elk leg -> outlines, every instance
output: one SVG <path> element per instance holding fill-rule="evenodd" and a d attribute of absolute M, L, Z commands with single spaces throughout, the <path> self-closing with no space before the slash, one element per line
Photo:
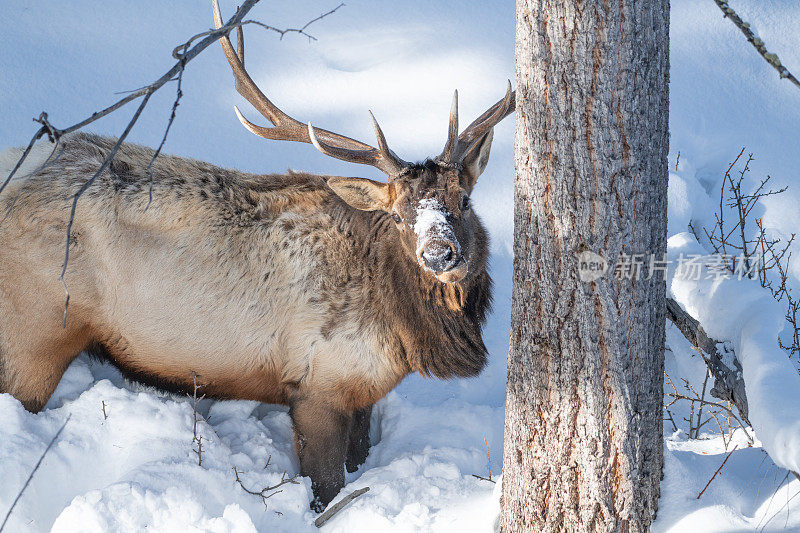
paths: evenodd
<path fill-rule="evenodd" d="M 301 466 L 301 475 L 311 477 L 314 499 L 311 503 L 312 510 L 319 512 L 334 498 L 345 484 L 344 467 L 347 439 L 350 427 L 350 418 L 349 414 L 332 409 L 330 403 L 318 398 L 301 398 L 292 402 L 290 413 L 293 423 L 295 435 L 295 443 Z"/>
<path fill-rule="evenodd" d="M 355 472 L 365 461 L 368 455 L 370 447 L 370 440 L 369 435 L 372 406 L 369 406 L 362 409 L 355 411 L 352 417 L 351 427 L 349 437 L 346 461 L 346 468 L 348 472 Z"/>
<path fill-rule="evenodd" d="M 9 393 L 21 402 L 28 411 L 36 413 L 43 408 L 51 396 L 68 366 L 86 346 L 88 337 L 87 329 L 82 327 L 62 329 L 60 323 L 56 322 L 56 326 L 49 331 L 41 326 L 24 329 L 14 329 L 18 334 L 14 337 L 7 328 L 0 340 L 0 393 Z"/>

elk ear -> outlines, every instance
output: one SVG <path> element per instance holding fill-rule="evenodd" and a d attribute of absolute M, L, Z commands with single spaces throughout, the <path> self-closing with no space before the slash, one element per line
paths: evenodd
<path fill-rule="evenodd" d="M 354 208 L 367 211 L 380 210 L 388 211 L 391 207 L 392 186 L 388 183 L 383 183 L 364 178 L 331 177 L 327 181 L 328 185 L 341 199 Z"/>
<path fill-rule="evenodd" d="M 493 136 L 493 127 L 482 138 L 475 142 L 465 155 L 462 161 L 464 170 L 461 184 L 470 194 L 479 177 L 485 169 L 488 163 Z"/>

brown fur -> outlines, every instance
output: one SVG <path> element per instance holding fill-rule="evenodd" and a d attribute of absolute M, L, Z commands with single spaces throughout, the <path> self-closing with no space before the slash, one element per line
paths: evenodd
<path fill-rule="evenodd" d="M 487 360 L 480 332 L 490 303 L 491 283 L 486 267 L 488 243 L 485 230 L 474 214 L 458 211 L 466 181 L 470 191 L 475 178 L 430 161 L 411 168 L 388 189 L 391 206 L 411 221 L 415 203 L 425 195 L 438 194 L 453 214 L 453 224 L 469 264 L 469 275 L 454 284 L 443 283 L 417 263 L 409 224 L 395 224 L 389 212 L 355 210 L 326 185 L 327 177 L 294 172 L 283 175 L 253 175 L 174 156 L 159 155 L 153 166 L 153 203 L 147 208 L 149 179 L 146 169 L 154 151 L 125 143 L 108 169 L 78 202 L 66 280 L 71 295 L 66 328 L 62 327 L 64 291 L 58 280 L 71 197 L 98 167 L 115 141 L 81 132 L 64 138 L 54 158 L 32 175 L 15 179 L 0 199 L 0 216 L 18 199 L 0 229 L 0 392 L 10 392 L 32 411 L 42 409 L 69 363 L 84 349 L 108 359 L 130 377 L 172 391 L 190 390 L 193 371 L 202 377 L 208 395 L 290 405 L 298 434 L 302 471 L 313 478 L 319 500 L 325 505 L 344 483 L 329 456 L 342 450 L 324 451 L 326 439 L 342 438 L 345 451 L 352 413 L 369 408 L 411 372 L 443 378 L 477 375 Z M 357 423 L 360 446 L 350 446 L 350 467 L 363 455 L 364 417 Z"/>

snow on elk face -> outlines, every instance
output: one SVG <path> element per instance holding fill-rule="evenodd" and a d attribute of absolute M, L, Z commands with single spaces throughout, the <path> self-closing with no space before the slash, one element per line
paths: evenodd
<path fill-rule="evenodd" d="M 476 246 L 476 230 L 479 223 L 471 208 L 469 193 L 462 185 L 465 181 L 460 178 L 461 169 L 454 165 L 447 165 L 432 160 L 410 168 L 407 173 L 395 182 L 397 195 L 391 214 L 401 234 L 405 249 L 423 270 L 445 283 L 454 283 L 463 280 L 470 272 L 470 262 Z M 481 230 L 481 238 L 485 238 Z"/>

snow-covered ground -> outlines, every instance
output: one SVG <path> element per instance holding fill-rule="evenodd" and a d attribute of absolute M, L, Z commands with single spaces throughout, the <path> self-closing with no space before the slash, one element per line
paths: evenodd
<path fill-rule="evenodd" d="M 243 402 L 201 402 L 199 431 L 204 438 L 203 466 L 192 451 L 193 412 L 189 401 L 125 383 L 113 369 L 81 358 L 71 366 L 46 410 L 31 416 L 9 395 L 0 395 L 0 519 L 53 435 L 72 416 L 13 512 L 7 531 L 284 531 L 314 530 L 308 479 L 284 486 L 264 504 L 235 482 L 234 466 L 246 488 L 257 491 L 297 472 L 288 413 L 283 408 Z M 514 2 L 350 1 L 337 13 L 309 28 L 319 41 L 289 35 L 282 40 L 254 27 L 248 29 L 248 69 L 280 106 L 302 120 L 372 142 L 368 108 L 378 117 L 393 149 L 408 160 L 439 153 L 445 140 L 451 90 L 459 88 L 463 121 L 469 121 L 502 95 L 507 77 L 513 79 Z M 488 368 L 478 379 L 443 382 L 411 377 L 379 404 L 373 415 L 373 447 L 365 465 L 349 478 L 343 494 L 367 485 L 371 489 L 324 527 L 335 531 L 490 531 L 499 507 L 497 485 L 472 476 L 488 476 L 487 445 L 495 481 L 500 474 L 510 298 L 512 223 L 513 117 L 497 127 L 491 161 L 474 194 L 474 207 L 486 221 L 493 239 L 492 271 L 496 282 L 495 310 L 484 332 L 491 356 Z M 670 253 L 699 248 L 685 232 L 688 221 L 711 227 L 722 173 L 743 146 L 756 154 L 749 183 L 770 173 L 776 186 L 790 185 L 788 193 L 766 199 L 757 209 L 772 232 L 786 236 L 800 228 L 800 145 L 796 130 L 800 117 L 800 90 L 778 77 L 709 0 L 673 0 L 671 34 L 671 165 L 681 159 L 670 180 Z M 171 48 L 211 24 L 208 0 L 115 2 L 13 0 L 3 7 L 5 26 L 0 38 L 0 147 L 24 145 L 35 128 L 30 119 L 45 109 L 56 126 L 69 125 L 119 97 L 114 92 L 134 89 L 156 78 L 171 65 Z M 727 449 L 740 445 L 698 500 L 697 496 L 728 454 L 710 426 L 704 440 L 686 439 L 687 404 L 670 408 L 682 432 L 665 423 L 665 474 L 656 531 L 765 531 L 800 529 L 800 482 L 772 462 L 758 442 L 749 448 L 741 431 Z M 375 171 L 326 158 L 307 145 L 264 141 L 242 130 L 231 109 L 240 102 L 221 51 L 212 48 L 190 64 L 183 79 L 184 96 L 165 151 L 260 173 L 292 168 L 382 179 Z M 694 286 L 672 282 L 673 295 L 692 312 L 738 320 L 712 332 L 744 350 L 755 338 L 756 358 L 782 355 L 770 338 L 781 325 L 767 316 L 753 335 L 741 336 L 753 288 Z M 800 5 L 793 0 L 729 0 L 790 69 L 800 74 Z M 337 5 L 337 1 L 279 0 L 258 4 L 251 16 L 277 26 L 296 26 Z M 155 96 L 130 139 L 153 147 L 159 143 L 174 95 L 169 86 Z M 668 326 L 667 372 L 701 384 L 704 365 L 672 326 Z M 800 456 L 791 445 L 781 446 L 778 430 L 756 425 L 757 436 L 784 467 Z M 125 110 L 92 125 L 92 131 L 119 135 L 132 110 Z M 776 393 L 790 398 L 795 376 L 784 376 Z M 800 253 L 794 255 L 790 283 L 799 286 Z M 791 401 L 769 416 L 776 421 L 796 407 Z M 699 307 L 712 288 L 717 309 Z M 223 1 L 223 12 L 230 15 L 235 3 Z M 244 106 L 245 115 L 258 123 L 257 114 Z"/>

